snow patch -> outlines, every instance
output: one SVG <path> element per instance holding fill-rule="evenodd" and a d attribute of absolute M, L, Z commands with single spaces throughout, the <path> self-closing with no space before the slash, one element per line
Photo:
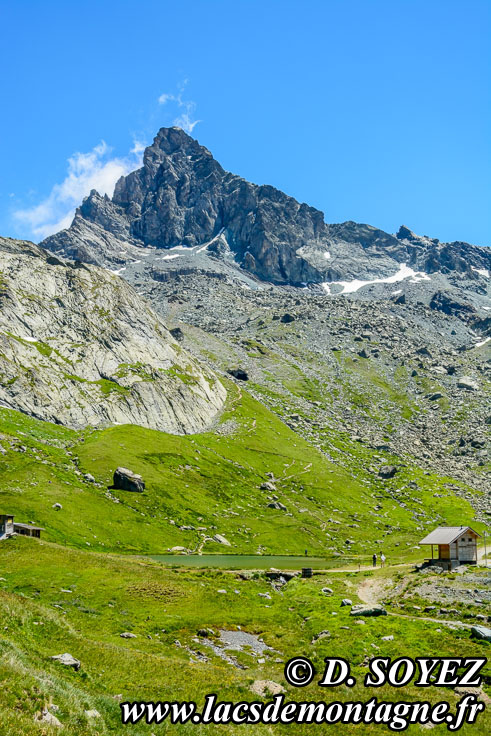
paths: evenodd
<path fill-rule="evenodd" d="M 473 266 L 471 266 L 471 269 L 475 272 L 487 278 L 490 278 L 490 271 L 487 269 L 480 269 Z"/>
<path fill-rule="evenodd" d="M 394 283 L 409 279 L 411 283 L 416 283 L 425 280 L 431 280 L 428 274 L 415 271 L 404 263 L 400 265 L 399 270 L 391 276 L 382 279 L 364 280 L 355 279 L 351 281 L 323 282 L 321 285 L 327 293 L 330 293 L 330 286 L 335 285 L 339 285 L 343 287 L 340 293 L 344 294 L 353 293 L 366 286 L 381 283 Z"/>
<path fill-rule="evenodd" d="M 111 270 L 111 274 L 112 273 L 116 275 L 118 275 L 120 274 L 126 270 L 126 267 L 122 267 L 122 268 L 114 270 Z"/>
<path fill-rule="evenodd" d="M 183 254 L 172 254 L 170 255 L 165 255 L 159 258 L 154 259 L 156 260 L 171 260 L 180 257 L 182 257 Z"/>
<path fill-rule="evenodd" d="M 491 337 L 488 337 L 483 340 L 484 341 L 479 342 L 474 345 L 475 348 L 481 347 L 488 343 L 491 339 Z"/>

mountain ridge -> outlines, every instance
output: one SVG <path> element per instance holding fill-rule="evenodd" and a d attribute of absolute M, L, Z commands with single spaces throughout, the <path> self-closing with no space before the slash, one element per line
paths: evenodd
<path fill-rule="evenodd" d="M 45 239 L 42 246 L 63 256 L 108 266 L 120 265 L 141 256 L 142 248 L 170 249 L 179 246 L 192 248 L 203 245 L 221 235 L 238 267 L 263 281 L 279 285 L 312 286 L 353 278 L 387 278 L 403 263 L 418 270 L 443 273 L 458 287 L 461 280 L 478 283 L 483 273 L 491 271 L 491 250 L 459 241 L 441 243 L 438 239 L 417 235 L 403 225 L 395 236 L 373 226 L 350 221 L 336 224 L 327 224 L 321 211 L 296 200 L 272 186 L 253 184 L 238 176 L 224 170 L 207 149 L 179 128 L 161 128 L 152 145 L 146 148 L 142 167 L 119 179 L 112 198 L 101 197 L 94 189 L 78 209 L 71 227 Z"/>

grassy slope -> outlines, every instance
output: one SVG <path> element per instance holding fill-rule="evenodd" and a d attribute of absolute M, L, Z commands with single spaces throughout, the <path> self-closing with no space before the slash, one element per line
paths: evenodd
<path fill-rule="evenodd" d="M 422 557 L 414 547 L 427 523 L 438 518 L 453 523 L 472 520 L 471 506 L 444 491 L 445 479 L 408 467 L 386 483 L 362 471 L 351 443 L 340 434 L 339 452 L 351 452 L 354 467 L 351 472 L 329 461 L 250 396 L 232 387 L 221 431 L 180 438 L 125 425 L 102 431 L 76 432 L 0 409 L 0 443 L 7 453 L 0 456 L 0 507 L 23 521 L 33 521 L 46 527 L 42 542 L 19 538 L 0 543 L 0 642 L 0 720 L 6 736 L 50 735 L 49 727 L 34 723 L 34 714 L 51 701 L 60 707 L 57 714 L 72 736 L 121 733 L 117 695 L 130 699 L 201 699 L 214 690 L 224 699 L 253 698 L 248 686 L 256 679 L 269 678 L 284 684 L 281 661 L 299 653 L 312 657 L 320 671 L 324 656 L 343 656 L 356 666 L 354 674 L 362 681 L 364 659 L 378 652 L 390 656 L 435 654 L 463 656 L 481 654 L 486 647 L 471 641 L 467 631 L 451 631 L 438 625 L 389 617 L 355 625 L 339 602 L 347 596 L 356 601 L 356 589 L 366 573 L 325 576 L 293 581 L 279 594 L 261 576 L 247 582 L 226 571 L 168 570 L 150 561 L 103 552 L 161 552 L 174 545 L 197 546 L 200 533 L 180 530 L 179 525 L 207 526 L 207 533 L 226 535 L 233 547 L 207 543 L 204 552 L 245 552 L 302 553 L 344 555 L 333 564 L 344 564 L 371 553 L 378 538 L 390 560 Z M 198 628 L 238 627 L 261 635 L 276 651 L 262 665 L 245 653 L 237 657 L 248 669 L 240 670 L 222 661 L 195 639 Z M 145 494 L 117 493 L 120 504 L 105 495 L 114 467 L 122 464 L 142 473 L 148 485 Z M 289 699 L 368 699 L 372 694 L 359 687 L 325 692 L 314 685 L 305 691 L 288 690 Z M 258 488 L 269 471 L 279 478 L 277 494 L 293 516 L 266 507 L 268 493 Z M 48 658 L 66 651 L 82 661 L 80 673 L 65 669 Z M 177 733 L 225 733 L 220 729 L 191 726 L 173 729 Z M 132 726 L 133 735 L 167 733 L 172 728 Z M 416 478 L 420 488 L 403 494 L 403 506 L 394 491 Z M 344 727 L 342 733 L 380 733 L 380 727 Z M 483 736 L 490 728 L 483 718 L 477 726 L 461 731 Z M 401 693 L 383 689 L 376 692 L 378 698 L 395 699 Z M 253 734 L 263 736 L 283 730 L 256 726 Z M 443 694 L 432 687 L 423 697 L 437 702 Z M 313 636 L 326 628 L 332 635 L 312 645 Z M 404 697 L 421 699 L 421 691 L 406 687 Z M 96 708 L 102 717 L 90 722 L 84 710 Z M 188 649 L 208 655 L 208 662 L 198 662 Z M 344 552 L 347 537 L 355 541 L 351 555 Z M 121 631 L 134 631 L 137 639 L 120 639 Z M 100 486 L 84 480 L 82 473 L 91 472 Z M 334 595 L 326 599 L 320 588 L 333 587 Z M 445 492 L 436 511 L 434 492 Z M 294 731 L 301 736 L 312 729 L 298 726 Z M 380 642 L 386 634 L 394 634 L 394 642 Z M 226 733 L 242 733 L 243 729 L 229 727 Z M 56 501 L 64 506 L 60 512 L 51 507 Z M 272 601 L 258 595 L 269 591 Z"/>
<path fill-rule="evenodd" d="M 379 481 L 375 475 L 364 473 L 354 454 L 352 471 L 331 462 L 249 395 L 231 386 L 228 408 L 222 419 L 222 431 L 190 436 L 173 436 L 133 426 L 120 426 L 101 431 L 77 432 L 38 421 L 9 410 L 0 410 L 0 441 L 8 453 L 0 459 L 0 509 L 15 514 L 19 521 L 32 521 L 46 528 L 45 539 L 65 545 L 108 551 L 161 553 L 177 545 L 196 550 L 204 534 L 194 530 L 180 530 L 182 526 L 205 527 L 208 535 L 222 534 L 232 543 L 230 547 L 207 541 L 204 552 L 299 554 L 343 555 L 343 561 L 358 559 L 382 548 L 392 559 L 422 556 L 413 547 L 429 526 L 439 523 L 469 523 L 474 517 L 469 503 L 452 495 L 444 488 L 445 479 L 406 466 L 392 481 Z M 114 492 L 119 504 L 107 496 L 106 489 L 118 464 L 142 474 L 147 484 L 145 494 Z M 276 493 L 288 512 L 267 508 L 269 492 L 259 488 L 269 471 L 278 479 Z M 397 491 L 416 478 L 419 489 Z M 81 473 L 92 473 L 99 485 L 85 481 Z M 352 452 L 340 438 L 339 452 Z M 443 492 L 436 510 L 434 492 Z M 63 509 L 56 512 L 51 506 L 61 502 Z"/>
<path fill-rule="evenodd" d="M 402 655 L 485 656 L 489 646 L 471 641 L 468 631 L 454 631 L 438 625 L 396 618 L 367 619 L 364 626 L 355 624 L 348 607 L 340 607 L 341 599 L 348 596 L 355 602 L 357 586 L 372 573 L 319 575 L 309 580 L 295 579 L 277 594 L 261 575 L 246 581 L 228 572 L 170 570 L 148 561 L 64 548 L 41 541 L 18 538 L 0 545 L 0 567 L 4 581 L 0 581 L 0 614 L 3 624 L 0 631 L 0 718 L 6 735 L 50 734 L 48 728 L 34 724 L 34 716 L 45 704 L 54 703 L 60 708 L 57 714 L 71 735 L 120 733 L 118 699 L 197 699 L 200 704 L 207 693 L 217 691 L 222 699 L 255 699 L 248 688 L 255 679 L 271 679 L 284 684 L 282 661 L 300 653 L 310 657 L 321 672 L 324 656 L 344 656 L 354 665 L 353 675 L 361 682 L 364 674 L 363 659 L 378 654 L 394 658 Z M 202 642 L 195 641 L 198 628 L 233 628 L 237 626 L 261 636 L 275 651 L 265 655 L 263 664 L 244 652 L 237 658 L 247 669 L 238 669 L 215 656 Z M 374 694 L 380 699 L 418 699 L 458 701 L 449 689 L 406 687 L 402 692 L 383 688 L 372 693 L 359 686 L 325 691 L 314 684 L 302 691 L 287 688 L 287 699 L 368 699 Z M 83 663 L 78 674 L 51 661 L 49 657 L 67 651 Z M 241 727 L 180 727 L 174 733 L 242 733 Z M 136 736 L 172 732 L 172 728 L 140 725 L 128 728 Z M 476 725 L 460 731 L 478 736 L 489 733 L 489 718 L 482 716 Z M 336 733 L 381 734 L 383 727 L 344 727 Z M 259 736 L 285 731 L 280 727 L 255 726 L 253 732 Z M 90 722 L 83 711 L 96 708 L 103 717 Z M 313 636 L 326 628 L 332 636 L 312 644 Z M 207 655 L 210 661 L 200 663 L 189 650 Z M 119 637 L 122 631 L 133 631 L 138 638 L 127 640 Z M 295 734 L 310 734 L 309 726 L 295 726 Z M 320 588 L 328 584 L 335 593 L 327 598 Z M 394 635 L 394 641 L 381 642 L 381 636 Z M 257 595 L 269 591 L 271 601 Z M 446 729 L 436 728 L 433 733 L 446 733 Z M 421 733 L 417 726 L 407 733 Z"/>

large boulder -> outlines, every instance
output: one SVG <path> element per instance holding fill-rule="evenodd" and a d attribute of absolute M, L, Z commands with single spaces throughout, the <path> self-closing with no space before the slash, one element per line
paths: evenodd
<path fill-rule="evenodd" d="M 57 661 L 61 664 L 68 667 L 72 667 L 76 671 L 80 670 L 81 665 L 80 661 L 76 659 L 69 653 L 63 653 L 65 654 L 56 655 L 52 656 L 51 659 Z"/>
<path fill-rule="evenodd" d="M 397 473 L 397 469 L 395 466 L 389 465 L 385 465 L 380 468 L 379 472 L 379 476 L 384 479 L 389 479 L 393 477 Z"/>
<path fill-rule="evenodd" d="M 224 536 L 220 534 L 216 534 L 213 538 L 214 541 L 226 546 L 231 546 L 231 544 Z"/>
<path fill-rule="evenodd" d="M 350 614 L 352 616 L 376 616 L 387 615 L 387 611 L 383 607 L 379 606 L 354 605 L 351 609 Z"/>
<path fill-rule="evenodd" d="M 234 377 L 238 380 L 244 381 L 248 381 L 249 377 L 247 371 L 242 368 L 232 368 L 228 370 L 228 373 Z"/>
<path fill-rule="evenodd" d="M 267 504 L 268 509 L 269 508 L 278 510 L 287 511 L 287 509 L 285 505 L 278 501 L 273 501 Z"/>
<path fill-rule="evenodd" d="M 113 480 L 113 484 L 112 488 L 118 490 L 123 490 L 133 492 L 143 492 L 145 489 L 145 483 L 142 478 L 142 476 L 124 467 L 118 467 L 114 473 Z"/>
<path fill-rule="evenodd" d="M 472 626 L 471 631 L 471 636 L 474 638 L 480 639 L 491 643 L 491 629 L 483 626 Z"/>
<path fill-rule="evenodd" d="M 469 376 L 463 376 L 458 379 L 457 385 L 459 389 L 460 388 L 471 391 L 479 390 L 479 386 L 476 380 Z"/>

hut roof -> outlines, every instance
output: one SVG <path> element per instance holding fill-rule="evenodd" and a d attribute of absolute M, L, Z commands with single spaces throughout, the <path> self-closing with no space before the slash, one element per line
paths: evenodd
<path fill-rule="evenodd" d="M 457 527 L 439 527 L 434 530 L 423 539 L 420 542 L 420 544 L 437 544 L 444 545 L 452 543 L 466 532 L 470 530 L 479 537 L 482 536 L 467 526 L 459 526 Z"/>
<path fill-rule="evenodd" d="M 14 522 L 14 526 L 26 529 L 35 530 L 39 530 L 44 531 L 44 528 L 28 524 L 22 523 Z"/>

